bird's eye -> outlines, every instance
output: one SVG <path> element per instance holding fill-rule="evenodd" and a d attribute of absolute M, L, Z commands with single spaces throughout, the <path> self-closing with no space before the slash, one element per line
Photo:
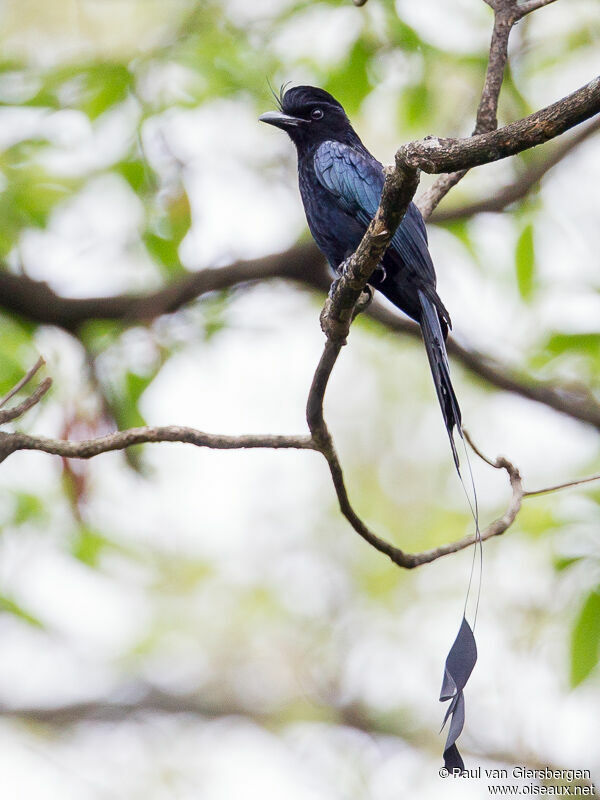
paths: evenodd
<path fill-rule="evenodd" d="M 313 120 L 318 120 L 322 118 L 324 114 L 322 110 L 318 108 L 316 108 L 311 111 L 311 115 L 310 115 Z"/>

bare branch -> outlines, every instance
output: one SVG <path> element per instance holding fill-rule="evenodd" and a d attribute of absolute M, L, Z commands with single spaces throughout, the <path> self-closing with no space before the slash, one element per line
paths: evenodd
<path fill-rule="evenodd" d="M 15 385 L 4 397 L 0 399 L 0 408 L 2 407 L 29 382 L 45 363 L 44 359 L 40 356 L 34 365 Z"/>
<path fill-rule="evenodd" d="M 441 175 L 415 202 L 421 213 L 425 221 L 429 219 L 436 208 L 446 194 L 466 175 L 468 170 L 460 170 Z"/>
<path fill-rule="evenodd" d="M 5 309 L 23 316 L 35 322 L 56 325 L 68 331 L 76 331 L 82 324 L 92 319 L 118 320 L 127 323 L 151 320 L 163 314 L 174 312 L 190 301 L 206 293 L 226 289 L 232 286 L 275 277 L 298 279 L 305 275 L 311 276 L 317 271 L 323 273 L 323 259 L 314 245 L 298 245 L 286 252 L 283 259 L 280 253 L 246 261 L 239 261 L 222 268 L 209 268 L 191 273 L 155 292 L 141 295 L 120 295 L 111 297 L 69 298 L 58 295 L 45 283 L 32 280 L 26 276 L 13 274 L 5 270 L 0 270 L 0 302 Z"/>
<path fill-rule="evenodd" d="M 247 435 L 233 436 L 206 433 L 192 428 L 180 426 L 134 428 L 89 440 L 77 441 L 56 440 L 44 437 L 32 436 L 20 432 L 10 433 L 0 432 L 0 462 L 17 450 L 35 450 L 68 458 L 88 459 L 107 452 L 121 450 L 139 444 L 165 442 L 177 442 L 215 449 L 249 449 L 258 448 L 281 449 L 316 449 L 310 436 L 262 435 Z"/>
<path fill-rule="evenodd" d="M 462 139 L 442 139 L 434 137 L 405 145 L 399 149 L 396 155 L 396 161 L 399 172 L 404 175 L 407 166 L 435 174 L 470 168 L 505 158 L 548 141 L 600 112 L 600 76 L 568 96 L 525 118 L 494 131 Z"/>
<path fill-rule="evenodd" d="M 410 554 L 386 541 L 373 532 L 356 513 L 352 507 L 344 481 L 342 469 L 330 434 L 324 418 L 323 405 L 327 384 L 343 343 L 327 339 L 324 350 L 314 376 L 307 403 L 307 420 L 315 446 L 327 460 L 341 511 L 352 527 L 368 544 L 387 556 L 397 565 L 404 568 L 411 569 L 433 561 L 471 546 L 476 540 L 473 534 L 460 540 L 422 553 Z M 492 467 L 505 469 L 508 473 L 513 492 L 510 503 L 504 515 L 489 525 L 481 534 L 482 541 L 504 533 L 513 523 L 521 507 L 523 495 L 522 481 L 518 470 L 506 458 L 500 458 L 493 462 L 481 455 Z"/>
<path fill-rule="evenodd" d="M 534 11 L 550 4 L 557 0 L 526 0 L 516 6 L 518 10 L 520 18 Z"/>
<path fill-rule="evenodd" d="M 484 0 L 494 11 L 494 21 L 485 80 L 477 112 L 474 135 L 490 132 L 497 128 L 497 113 L 500 92 L 504 76 L 508 52 L 508 43 L 511 32 L 516 22 L 524 16 L 537 8 L 554 0 L 532 0 L 519 6 L 516 0 Z M 426 221 L 429 217 L 443 198 L 466 174 L 469 169 L 462 169 L 442 176 L 417 200 L 417 205 Z"/>
<path fill-rule="evenodd" d="M 209 292 L 216 288 L 235 288 L 252 282 L 277 278 L 290 279 L 307 288 L 326 292 L 330 285 L 330 279 L 322 257 L 315 245 L 302 244 L 282 253 L 261 259 L 245 261 L 187 276 L 162 290 L 146 295 L 104 297 L 86 300 L 59 297 L 44 283 L 33 281 L 26 277 L 9 275 L 12 287 L 19 286 L 14 296 L 3 280 L 7 273 L 0 270 L 0 302 L 9 308 L 15 305 L 14 298 L 21 298 L 20 312 L 29 318 L 48 314 L 42 321 L 68 329 L 77 319 L 77 326 L 87 319 L 106 318 L 131 322 L 141 321 L 135 315 L 143 309 L 144 315 L 165 313 L 164 297 L 177 297 L 179 303 L 189 302 L 197 297 L 197 292 Z M 546 405 L 577 420 L 590 424 L 600 430 L 600 405 L 585 387 L 563 386 L 555 383 L 536 381 L 513 370 L 471 347 L 460 345 L 453 339 L 448 339 L 448 352 L 470 371 L 496 387 Z M 420 329 L 416 324 L 390 310 L 375 299 L 365 313 L 394 332 L 420 339 Z M 27 298 L 34 298 L 32 307 L 26 307 Z M 58 314 L 53 307 L 57 299 Z M 172 310 L 176 311 L 180 306 L 175 304 Z M 126 316 L 119 316 L 126 311 Z"/>
<path fill-rule="evenodd" d="M 0 411 L 0 425 L 18 418 L 34 406 L 40 401 L 50 388 L 52 384 L 52 379 L 48 377 L 39 385 L 31 395 L 23 400 L 20 404 L 9 409 Z M 1 435 L 9 435 L 7 434 L 0 434 Z"/>
<path fill-rule="evenodd" d="M 412 565 L 410 556 L 373 533 L 358 516 L 351 505 L 344 481 L 342 469 L 330 434 L 324 418 L 323 407 L 324 396 L 329 378 L 342 346 L 342 342 L 327 339 L 324 350 L 314 375 L 307 402 L 307 422 L 315 445 L 327 461 L 341 511 L 356 532 L 368 543 L 380 552 L 386 555 L 399 566 L 408 568 Z"/>
<path fill-rule="evenodd" d="M 523 496 L 526 497 L 538 496 L 562 490 L 563 489 L 582 485 L 600 480 L 600 474 L 570 481 L 544 488 L 533 490 L 524 491 Z"/>
<path fill-rule="evenodd" d="M 498 191 L 491 192 L 487 198 L 456 208 L 437 210 L 430 216 L 430 221 L 437 223 L 469 218 L 479 213 L 490 212 L 500 212 L 510 205 L 526 197 L 534 186 L 538 184 L 543 177 L 577 147 L 600 129 L 600 116 L 597 116 L 594 120 L 556 147 L 548 158 L 532 166 L 517 178 L 515 182 Z"/>
<path fill-rule="evenodd" d="M 514 9 L 515 0 L 485 0 L 494 10 L 494 20 L 485 79 L 476 116 L 476 124 L 472 135 L 491 131 L 497 128 L 497 111 L 500 92 L 503 80 L 507 57 L 509 36 L 516 20 Z M 440 177 L 417 201 L 417 205 L 426 221 L 443 198 L 466 174 L 468 170 L 460 170 Z"/>
<path fill-rule="evenodd" d="M 341 511 L 352 527 L 368 544 L 387 556 L 400 567 L 411 569 L 471 546 L 475 541 L 473 534 L 457 541 L 420 553 L 410 554 L 386 541 L 370 530 L 353 509 L 344 481 L 342 469 L 324 418 L 323 407 L 324 397 L 330 375 L 343 345 L 342 341 L 328 338 L 310 389 L 307 405 L 307 419 L 311 436 L 262 435 L 244 435 L 236 436 L 212 434 L 181 426 L 145 427 L 126 430 L 93 439 L 76 442 L 29 435 L 19 432 L 0 432 L 0 462 L 18 450 L 35 450 L 67 458 L 87 459 L 106 453 L 145 443 L 176 442 L 215 449 L 247 449 L 254 448 L 311 450 L 320 452 L 327 461 Z M 465 431 L 465 436 L 477 454 L 492 467 L 507 470 L 513 494 L 506 512 L 480 533 L 483 540 L 502 534 L 512 525 L 520 510 L 523 497 L 542 494 L 600 479 L 599 475 L 525 493 L 519 472 L 507 459 L 500 457 L 493 461 L 482 454 Z M 40 401 L 52 382 L 48 377 L 36 390 L 17 407 L 3 412 L 4 420 L 14 419 Z"/>
<path fill-rule="evenodd" d="M 515 5 L 514 0 L 508 2 L 502 2 L 494 4 L 494 22 L 485 81 L 477 113 L 474 135 L 491 131 L 497 129 L 497 114 L 498 102 L 507 59 L 509 37 L 516 20 Z"/>
<path fill-rule="evenodd" d="M 514 522 L 521 508 L 523 496 L 522 480 L 519 471 L 506 459 L 500 456 L 494 463 L 484 457 L 485 462 L 499 469 L 504 469 L 508 472 L 512 493 L 509 504 L 504 514 L 499 518 L 495 520 L 480 533 L 481 540 L 485 541 L 492 537 L 500 535 L 506 532 Z M 412 566 L 417 567 L 434 561 L 441 557 L 454 553 L 473 545 L 476 541 L 476 536 L 472 534 L 458 541 L 414 555 Z"/>

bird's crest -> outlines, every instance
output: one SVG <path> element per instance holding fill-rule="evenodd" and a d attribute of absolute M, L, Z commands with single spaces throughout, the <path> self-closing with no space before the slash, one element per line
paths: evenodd
<path fill-rule="evenodd" d="M 342 114 L 346 115 L 342 106 L 330 93 L 320 88 L 311 86 L 303 85 L 295 87 L 285 90 L 288 84 L 283 84 L 280 95 L 281 109 L 286 113 L 292 114 L 311 105 L 317 104 L 330 106 L 342 111 Z"/>

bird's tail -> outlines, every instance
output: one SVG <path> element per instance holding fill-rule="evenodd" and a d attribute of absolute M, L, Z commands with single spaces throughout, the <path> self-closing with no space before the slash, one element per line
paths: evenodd
<path fill-rule="evenodd" d="M 448 359 L 445 344 L 445 337 L 440 320 L 438 305 L 426 294 L 419 289 L 419 298 L 422 312 L 420 322 L 425 346 L 436 391 L 451 445 L 455 465 L 460 475 L 459 459 L 453 435 L 455 427 L 462 439 L 461 414 L 457 399 L 451 382 Z M 442 306 L 442 313 L 446 313 Z"/>

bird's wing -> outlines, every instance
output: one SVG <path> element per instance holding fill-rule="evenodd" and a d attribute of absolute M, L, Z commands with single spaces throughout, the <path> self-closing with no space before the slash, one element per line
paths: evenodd
<path fill-rule="evenodd" d="M 366 228 L 378 208 L 384 183 L 384 174 L 382 165 L 370 155 L 337 141 L 325 141 L 316 151 L 314 157 L 314 166 L 317 179 L 335 198 L 344 211 L 359 220 Z M 435 273 L 427 245 L 427 236 L 424 222 L 420 213 L 414 204 L 410 203 L 406 213 L 392 240 L 391 249 L 396 251 L 405 265 L 413 268 L 425 284 L 435 284 Z"/>

